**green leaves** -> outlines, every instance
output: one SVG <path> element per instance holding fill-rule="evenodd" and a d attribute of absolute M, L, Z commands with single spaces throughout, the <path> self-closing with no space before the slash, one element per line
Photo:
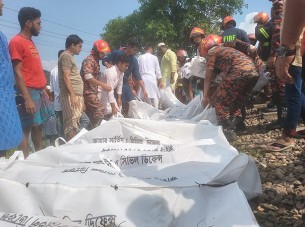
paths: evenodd
<path fill-rule="evenodd" d="M 133 37 L 137 37 L 143 46 L 149 44 L 156 46 L 160 42 L 164 42 L 173 50 L 180 48 L 186 49 L 190 54 L 193 50 L 193 49 L 189 41 L 189 36 L 190 32 L 193 27 L 201 27 L 208 33 L 219 33 L 219 23 L 223 17 L 234 14 L 238 12 L 241 13 L 241 9 L 245 5 L 243 0 L 161 0 L 139 0 L 140 6 L 139 10 L 124 18 L 119 17 L 108 22 L 104 29 L 105 32 L 101 35 L 107 42 L 111 44 L 112 49 L 117 49 L 121 46 L 125 46 L 128 39 Z"/>

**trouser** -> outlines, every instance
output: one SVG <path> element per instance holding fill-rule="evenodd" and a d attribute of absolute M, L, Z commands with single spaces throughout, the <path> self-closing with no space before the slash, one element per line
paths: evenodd
<path fill-rule="evenodd" d="M 257 81 L 258 76 L 242 76 L 238 78 L 232 78 L 229 76 L 223 79 L 219 86 L 218 93 L 216 98 L 215 107 L 216 114 L 219 121 L 222 121 L 228 119 L 232 116 L 241 117 L 241 113 L 240 108 L 245 105 L 246 99 L 252 90 L 252 89 Z"/>
<path fill-rule="evenodd" d="M 104 109 L 99 98 L 97 94 L 88 94 L 84 95 L 84 100 L 86 108 L 86 114 L 90 120 L 90 128 L 92 129 L 100 125 L 103 119 L 104 115 Z"/>
<path fill-rule="evenodd" d="M 283 134 L 293 137 L 295 134 L 297 125 L 301 117 L 305 122 L 305 95 L 302 91 L 302 76 L 301 78 L 302 69 L 301 67 L 293 66 L 294 65 L 290 66 L 289 71 L 290 75 L 292 76 L 294 80 L 294 84 L 286 84 L 285 90 L 287 106 L 287 116 L 284 122 L 283 130 Z"/>
<path fill-rule="evenodd" d="M 64 137 L 63 122 L 63 118 L 62 111 L 55 111 L 56 119 L 56 125 L 57 131 L 60 137 Z"/>
<path fill-rule="evenodd" d="M 83 112 L 80 118 L 79 127 L 78 131 L 79 129 L 79 131 L 83 129 L 83 128 L 87 129 L 90 123 L 90 119 L 89 118 L 85 112 Z"/>
<path fill-rule="evenodd" d="M 272 92 L 272 100 L 275 105 L 276 105 L 277 109 L 277 114 L 278 120 L 281 120 L 283 118 L 282 113 L 282 111 L 285 106 L 286 101 L 285 98 L 285 83 L 279 79 L 276 75 L 274 70 L 272 70 L 270 76 L 271 77 L 270 84 Z"/>

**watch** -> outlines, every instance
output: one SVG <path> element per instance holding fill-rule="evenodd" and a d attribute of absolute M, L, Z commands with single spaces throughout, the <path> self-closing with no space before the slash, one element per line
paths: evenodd
<path fill-rule="evenodd" d="M 282 57 L 283 59 L 283 57 L 294 56 L 296 53 L 296 48 L 292 49 L 292 50 L 287 47 L 284 45 L 280 45 L 277 49 L 276 51 L 278 56 L 278 57 Z"/>

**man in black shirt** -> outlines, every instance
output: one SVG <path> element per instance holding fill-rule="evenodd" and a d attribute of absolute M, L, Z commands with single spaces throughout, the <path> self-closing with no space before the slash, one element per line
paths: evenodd
<path fill-rule="evenodd" d="M 223 31 L 220 35 L 222 38 L 223 36 L 223 42 L 229 42 L 238 39 L 242 41 L 250 44 L 250 41 L 248 37 L 246 32 L 244 30 L 237 28 L 236 27 L 236 23 L 235 19 L 231 16 L 227 16 L 223 19 L 222 23 L 221 28 Z"/>

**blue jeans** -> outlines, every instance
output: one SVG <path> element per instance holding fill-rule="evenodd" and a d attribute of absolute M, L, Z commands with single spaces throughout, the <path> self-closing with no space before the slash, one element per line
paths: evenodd
<path fill-rule="evenodd" d="M 284 132 L 288 132 L 286 134 L 290 135 L 293 131 L 295 132 L 297 125 L 301 117 L 305 121 L 305 96 L 303 92 L 302 91 L 302 79 L 301 75 L 302 73 L 302 69 L 301 67 L 293 66 L 294 65 L 290 66 L 289 71 L 290 75 L 294 78 L 294 83 L 292 84 L 286 84 L 285 86 L 285 90 L 287 105 L 287 116 L 284 122 Z"/>

